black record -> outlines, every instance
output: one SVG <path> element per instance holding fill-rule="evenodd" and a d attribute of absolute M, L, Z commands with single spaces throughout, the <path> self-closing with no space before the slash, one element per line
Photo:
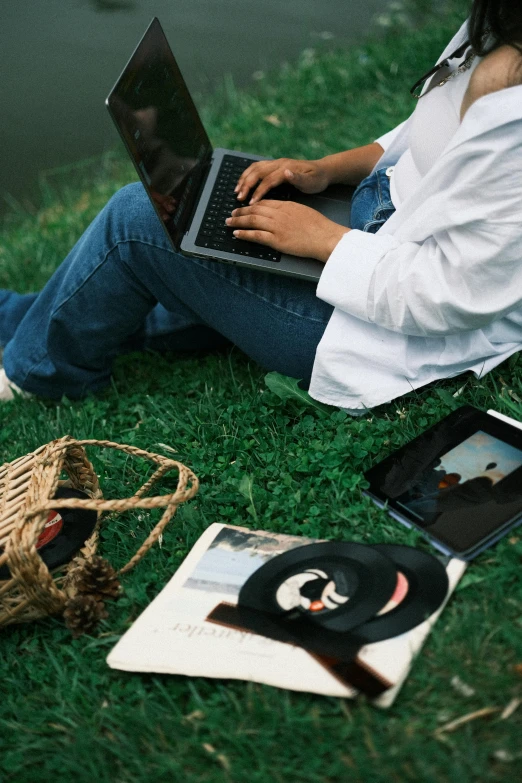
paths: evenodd
<path fill-rule="evenodd" d="M 97 519 L 97 511 L 77 508 L 71 509 L 63 508 L 57 511 L 62 521 L 59 532 L 37 548 L 38 552 L 43 561 L 50 570 L 69 562 L 72 558 L 81 548 L 92 533 L 95 527 Z M 85 499 L 90 497 L 84 492 L 71 488 L 59 487 L 55 494 L 55 499 L 74 498 L 80 498 Z M 5 565 L 0 568 L 0 580 L 8 580 L 10 576 L 9 567 Z"/>
<path fill-rule="evenodd" d="M 393 595 L 397 582 L 397 570 L 389 557 L 374 548 L 360 544 L 344 542 L 327 542 L 302 546 L 275 557 L 254 572 L 240 590 L 237 606 L 262 612 L 288 624 L 288 628 L 308 626 L 313 634 L 313 627 L 338 632 L 346 632 L 367 621 L 381 610 Z"/>
<path fill-rule="evenodd" d="M 366 622 L 354 630 L 354 634 L 365 643 L 376 642 L 405 633 L 423 622 L 441 606 L 448 594 L 449 582 L 446 570 L 441 561 L 432 555 L 409 546 L 389 544 L 379 544 L 372 547 L 393 561 L 398 572 L 406 578 L 408 585 L 407 592 L 398 605 Z"/>

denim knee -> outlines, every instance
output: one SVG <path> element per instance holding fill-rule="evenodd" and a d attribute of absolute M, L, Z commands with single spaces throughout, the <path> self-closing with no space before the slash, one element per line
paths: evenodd
<path fill-rule="evenodd" d="M 164 250 L 172 250 L 172 247 L 161 223 L 142 184 L 138 182 L 126 185 L 116 192 L 109 201 L 98 217 L 104 222 L 105 243 L 108 249 L 122 242 L 134 241 L 156 246 Z"/>
<path fill-rule="evenodd" d="M 117 219 L 125 220 L 130 217 L 141 216 L 144 210 L 149 213 L 154 211 L 152 207 L 148 196 L 141 182 L 134 182 L 124 186 L 117 191 L 108 201 L 104 211 L 107 211 L 113 217 Z"/>

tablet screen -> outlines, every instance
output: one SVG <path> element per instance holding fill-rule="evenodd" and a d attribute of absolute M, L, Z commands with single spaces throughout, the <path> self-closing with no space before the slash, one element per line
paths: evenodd
<path fill-rule="evenodd" d="M 366 477 L 370 482 L 370 494 L 388 502 L 390 507 L 453 551 L 462 554 L 475 549 L 522 514 L 522 432 L 476 409 L 464 406 L 367 472 Z"/>

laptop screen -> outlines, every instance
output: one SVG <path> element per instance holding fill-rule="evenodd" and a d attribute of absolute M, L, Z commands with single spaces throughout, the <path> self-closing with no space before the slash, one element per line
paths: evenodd
<path fill-rule="evenodd" d="M 212 147 L 158 20 L 154 18 L 107 100 L 107 105 L 139 173 L 174 243 L 178 247 L 191 214 L 201 181 L 212 153 Z"/>

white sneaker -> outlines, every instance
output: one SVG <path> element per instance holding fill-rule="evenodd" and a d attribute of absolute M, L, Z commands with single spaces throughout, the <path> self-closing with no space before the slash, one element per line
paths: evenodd
<path fill-rule="evenodd" d="M 22 390 L 15 384 L 8 379 L 4 369 L 0 367 L 0 402 L 6 402 L 12 400 L 17 394 L 25 397 L 32 396 Z"/>

